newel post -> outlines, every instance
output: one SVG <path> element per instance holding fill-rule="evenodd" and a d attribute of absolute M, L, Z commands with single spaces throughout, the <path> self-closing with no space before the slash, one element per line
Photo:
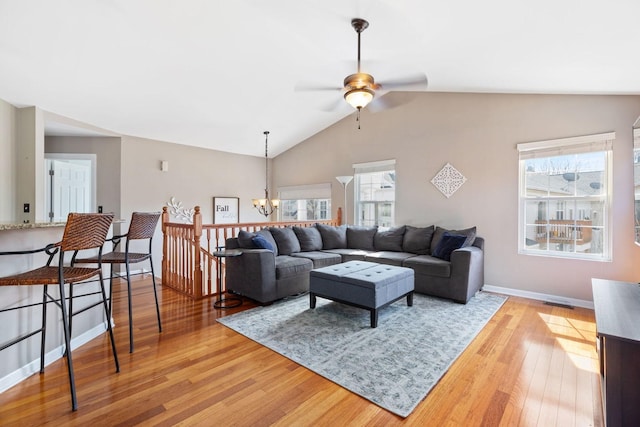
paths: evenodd
<path fill-rule="evenodd" d="M 162 263 L 161 267 L 162 281 L 163 284 L 167 282 L 169 277 L 167 264 L 168 260 L 168 239 L 166 231 L 166 223 L 168 223 L 170 218 L 168 210 L 166 206 L 162 208 L 162 222 L 161 227 L 163 235 L 163 240 Z"/>
<path fill-rule="evenodd" d="M 200 244 L 202 233 L 202 217 L 199 206 L 195 206 L 194 210 L 195 212 L 193 218 L 193 230 L 194 240 L 193 244 L 194 254 L 194 290 L 196 298 L 202 298 L 202 283 L 203 277 L 201 263 L 201 249 Z"/>
<path fill-rule="evenodd" d="M 343 216 L 342 207 L 338 207 L 337 212 L 337 217 L 338 225 L 342 225 L 343 223 Z"/>

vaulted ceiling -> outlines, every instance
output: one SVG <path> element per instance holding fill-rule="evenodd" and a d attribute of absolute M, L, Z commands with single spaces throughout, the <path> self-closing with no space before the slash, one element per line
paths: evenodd
<path fill-rule="evenodd" d="M 371 26 L 362 33 L 363 70 L 380 81 L 425 73 L 429 82 L 428 91 L 522 93 L 640 94 L 640 63 L 636 48 L 640 35 L 640 2 L 633 0 L 605 2 L 598 0 L 563 1 L 465 0 L 441 1 L 429 0 L 233 0 L 0 0 L 0 98 L 18 107 L 33 106 L 117 133 L 250 155 L 263 156 L 265 130 L 270 130 L 270 156 L 277 155 L 354 112 L 341 100 L 341 91 L 296 92 L 295 87 L 309 82 L 339 88 L 345 76 L 356 71 L 357 37 L 349 22 L 355 17 L 367 18 Z M 51 122 L 51 132 L 74 132 Z"/>

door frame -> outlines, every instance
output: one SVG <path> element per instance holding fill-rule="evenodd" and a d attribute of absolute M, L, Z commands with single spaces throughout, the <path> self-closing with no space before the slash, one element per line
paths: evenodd
<path fill-rule="evenodd" d="M 52 220 L 49 217 L 50 205 L 48 202 L 51 197 L 51 190 L 48 164 L 47 160 L 89 160 L 91 163 L 91 184 L 90 189 L 91 193 L 90 198 L 90 206 L 91 212 L 97 212 L 97 155 L 89 153 L 45 153 L 44 158 L 44 167 L 45 171 L 44 176 L 44 204 L 45 208 L 42 213 L 46 216 L 41 221 L 48 222 Z"/>

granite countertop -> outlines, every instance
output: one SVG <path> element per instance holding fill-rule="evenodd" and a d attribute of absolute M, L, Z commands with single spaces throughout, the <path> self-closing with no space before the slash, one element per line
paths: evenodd
<path fill-rule="evenodd" d="M 63 227 L 67 224 L 64 222 L 36 222 L 32 223 L 31 222 L 27 223 L 0 223 L 0 231 L 5 230 L 35 229 L 42 228 L 59 227 Z"/>

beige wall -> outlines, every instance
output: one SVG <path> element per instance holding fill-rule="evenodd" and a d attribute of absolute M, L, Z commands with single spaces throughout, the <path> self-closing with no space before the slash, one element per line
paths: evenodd
<path fill-rule="evenodd" d="M 352 163 L 396 159 L 397 191 L 396 224 L 435 225 L 453 228 L 477 226 L 479 235 L 486 238 L 485 284 L 584 300 L 592 300 L 590 277 L 638 281 L 640 274 L 633 266 L 640 253 L 640 249 L 633 242 L 632 125 L 640 114 L 640 96 L 590 96 L 425 93 L 414 95 L 405 106 L 373 114 L 365 110 L 362 116 L 362 129 L 358 130 L 353 115 L 278 156 L 274 163 L 274 182 L 279 186 L 332 181 L 332 204 L 334 211 L 343 204 L 342 186 L 333 177 L 353 174 Z M 601 133 L 615 131 L 613 170 L 613 262 L 596 262 L 518 255 L 518 160 L 516 143 Z M 467 178 L 466 183 L 448 200 L 429 181 L 448 161 Z M 353 183 L 348 187 L 349 205 L 353 205 Z M 400 100 L 410 94 L 388 94 Z"/>
<path fill-rule="evenodd" d="M 240 222 L 262 222 L 266 219 L 257 213 L 251 203 L 251 199 L 262 195 L 264 191 L 264 158 L 241 155 L 127 136 L 122 138 L 121 169 L 122 182 L 121 193 L 121 213 L 123 218 L 129 219 L 133 211 L 159 211 L 173 197 L 186 208 L 200 206 L 204 224 L 213 224 L 213 197 L 239 197 L 239 210 Z M 154 237 L 154 266 L 157 270 L 156 275 L 160 276 L 162 248 L 162 234 L 159 226 Z M 162 172 L 159 167 L 162 160 L 168 161 L 168 172 Z"/>
<path fill-rule="evenodd" d="M 17 187 L 15 212 L 16 218 L 20 221 L 27 221 L 34 222 L 38 219 L 44 218 L 44 175 L 44 123 L 42 110 L 37 107 L 28 107 L 16 109 L 16 166 L 15 170 L 17 181 Z M 30 209 L 28 213 L 23 212 L 23 206 L 26 202 L 30 204 Z"/>
<path fill-rule="evenodd" d="M 17 160 L 16 147 L 16 109 L 10 104 L 0 99 L 0 202 L 0 222 L 16 222 L 16 209 L 15 201 L 17 185 L 15 164 Z"/>

